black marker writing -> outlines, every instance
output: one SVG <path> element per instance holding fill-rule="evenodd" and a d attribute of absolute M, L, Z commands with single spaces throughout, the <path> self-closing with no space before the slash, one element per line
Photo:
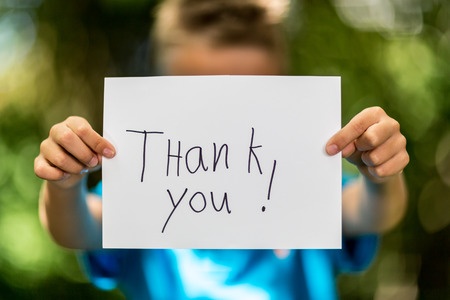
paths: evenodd
<path fill-rule="evenodd" d="M 203 150 L 200 146 L 196 146 L 191 148 L 186 152 L 185 159 L 186 167 L 191 174 L 192 174 L 196 173 L 199 168 L 202 167 L 203 170 L 206 171 L 208 170 L 208 167 L 205 167 L 203 157 Z M 194 150 L 198 150 L 198 162 L 196 167 L 193 172 L 189 166 L 189 158 L 188 160 L 189 154 Z"/>
<path fill-rule="evenodd" d="M 253 127 L 252 128 L 252 132 L 250 144 L 249 148 L 248 165 L 248 173 L 251 173 L 251 164 L 252 156 L 255 158 L 260 174 L 264 174 L 262 172 L 258 158 L 255 153 L 254 150 L 254 149 L 262 147 L 262 145 L 254 146 L 253 147 L 254 133 L 255 131 Z"/>
<path fill-rule="evenodd" d="M 207 198 L 203 192 L 198 191 L 194 193 L 191 197 L 189 201 L 189 205 L 192 211 L 196 213 L 200 213 L 204 211 L 207 207 Z M 187 187 L 177 202 L 175 202 L 171 192 L 167 189 L 168 194 L 173 207 L 172 211 L 167 218 L 162 229 L 162 233 L 164 233 L 166 227 L 173 214 L 178 207 L 188 191 Z M 225 206 L 226 208 L 226 212 L 231 215 L 231 211 L 229 207 L 228 198 L 228 194 L 225 192 L 223 197 L 221 207 L 216 206 L 214 199 L 214 194 L 211 190 L 210 195 L 210 200 L 213 207 L 216 212 L 221 212 Z"/>
<path fill-rule="evenodd" d="M 171 148 L 171 142 L 169 138 L 168 140 L 168 146 L 167 163 L 166 176 L 169 176 L 169 172 L 170 160 L 172 157 L 177 158 L 177 176 L 180 176 L 180 159 L 183 157 L 180 155 L 181 151 L 181 141 L 178 141 L 178 150 L 176 155 L 171 154 L 170 150 Z"/>
<path fill-rule="evenodd" d="M 216 143 L 213 143 L 214 151 L 213 171 L 214 172 L 216 171 L 217 165 L 218 163 L 223 150 L 224 148 L 225 150 L 225 166 L 228 170 L 229 167 L 228 162 L 228 154 L 229 148 L 227 144 L 223 144 L 220 148 L 218 154 L 217 152 L 217 148 Z"/>
<path fill-rule="evenodd" d="M 178 206 L 179 205 L 186 194 L 188 190 L 187 188 L 186 188 L 183 193 L 180 199 L 175 203 L 175 202 L 169 189 L 167 189 L 167 191 L 169 195 L 171 202 L 173 206 L 173 208 L 171 212 L 166 220 L 166 221 L 162 229 L 162 233 L 164 233 L 164 231 L 168 222 L 172 216 L 174 212 Z"/>
<path fill-rule="evenodd" d="M 194 212 L 199 213 L 203 211 L 206 207 L 207 204 L 206 199 L 206 198 L 202 192 L 196 192 L 191 198 L 189 202 L 189 205 Z M 201 203 L 202 206 L 199 208 L 198 209 L 194 207 L 193 203 L 196 198 L 197 195 L 201 195 L 202 200 Z"/>
<path fill-rule="evenodd" d="M 141 182 L 143 182 L 144 178 L 145 169 L 146 159 L 146 153 L 147 139 L 147 135 L 150 134 L 164 134 L 164 132 L 154 131 L 149 131 L 143 130 L 145 131 L 130 130 L 126 130 L 126 132 L 137 133 L 142 134 L 144 135 L 143 148 L 142 166 L 141 177 Z"/>
<path fill-rule="evenodd" d="M 224 193 L 223 202 L 222 200 L 222 204 L 219 209 L 216 207 L 214 199 L 214 195 L 213 192 L 210 193 L 211 197 L 211 201 L 214 208 L 217 212 L 220 212 L 223 208 L 225 204 L 226 208 L 226 209 L 229 215 L 231 212 L 231 211 L 229 207 L 228 200 L 228 196 L 226 192 Z"/>
<path fill-rule="evenodd" d="M 205 171 L 206 173 L 209 169 L 208 165 L 205 162 L 204 153 L 205 151 L 203 147 L 197 145 L 192 147 L 187 150 L 183 157 L 182 144 L 179 140 L 177 144 L 178 147 L 174 154 L 171 149 L 172 147 L 170 138 L 168 139 L 167 154 L 167 159 L 166 176 L 169 176 L 170 170 L 171 160 L 176 159 L 176 176 L 179 177 L 180 175 L 180 170 L 181 160 L 184 156 L 184 165 L 186 169 L 190 174 L 194 174 L 201 170 Z M 221 159 L 223 153 L 223 161 L 226 169 L 230 168 L 229 167 L 228 159 L 229 155 L 229 148 L 227 144 L 222 144 L 217 151 L 217 144 L 213 142 L 213 150 L 212 171 L 216 173 L 217 167 Z"/>
<path fill-rule="evenodd" d="M 270 180 L 268 191 L 267 200 L 270 200 L 271 194 L 271 192 L 273 181 L 274 176 L 277 162 L 278 161 L 274 160 L 273 167 Z M 266 209 L 264 205 L 262 208 L 263 213 Z"/>
<path fill-rule="evenodd" d="M 171 169 L 176 168 L 176 176 L 180 177 L 181 167 L 187 172 L 182 175 L 195 174 L 198 172 L 218 172 L 218 170 L 229 170 L 229 154 L 230 148 L 228 144 L 217 145 L 214 141 L 212 144 L 212 155 L 204 155 L 209 153 L 204 149 L 208 149 L 199 145 L 182 148 L 185 145 L 179 140 L 174 144 L 170 138 L 167 141 L 167 154 L 166 177 L 171 173 Z M 198 191 L 188 196 L 189 191 L 186 187 L 179 197 L 174 197 L 170 189 L 166 189 L 172 206 L 170 213 L 165 221 L 161 232 L 164 233 L 169 222 L 177 209 L 186 198 L 186 205 L 190 205 L 188 209 L 197 214 L 204 212 L 210 204 L 216 213 L 224 211 L 228 214 L 232 214 L 229 203 L 228 192 L 224 192 L 222 198 L 216 198 L 213 191 L 208 194 Z M 250 142 L 248 149 L 248 154 L 247 169 L 248 173 L 252 173 L 252 163 L 256 163 L 258 170 L 257 175 L 262 175 L 263 173 L 256 149 L 262 148 L 262 145 L 255 144 L 255 130 L 252 126 Z M 126 130 L 126 132 L 139 134 L 143 135 L 142 158 L 142 167 L 140 181 L 143 182 L 146 169 L 146 161 L 148 149 L 148 141 L 149 134 L 165 134 L 161 131 L 133 130 Z M 271 199 L 272 190 L 277 164 L 277 160 L 273 160 L 273 165 L 267 192 L 267 200 Z M 208 159 L 212 156 L 211 164 L 207 164 Z M 266 206 L 262 206 L 262 212 L 266 210 Z M 223 168 L 219 169 L 221 163 Z"/>

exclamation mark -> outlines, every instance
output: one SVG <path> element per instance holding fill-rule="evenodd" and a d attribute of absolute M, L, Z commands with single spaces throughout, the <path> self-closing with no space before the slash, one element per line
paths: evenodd
<path fill-rule="evenodd" d="M 271 192 L 273 181 L 274 176 L 276 167 L 276 160 L 274 160 L 273 167 L 270 180 L 268 191 L 267 200 L 270 200 L 271 194 Z M 262 208 L 262 212 L 263 212 L 267 209 L 266 208 L 264 205 Z"/>

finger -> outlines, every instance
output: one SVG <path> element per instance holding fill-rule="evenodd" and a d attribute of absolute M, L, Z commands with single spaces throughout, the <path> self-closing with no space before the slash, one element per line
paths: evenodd
<path fill-rule="evenodd" d="M 392 158 L 398 153 L 404 151 L 406 147 L 406 138 L 400 133 L 393 136 L 386 141 L 384 143 L 373 150 L 364 152 L 361 157 L 362 161 L 369 167 L 374 167 L 382 164 L 386 162 Z"/>
<path fill-rule="evenodd" d="M 359 151 L 355 151 L 346 157 L 345 158 L 351 163 L 357 166 L 361 166 L 364 165 L 361 158 L 362 154 L 363 153 Z"/>
<path fill-rule="evenodd" d="M 95 167 L 99 163 L 98 159 L 97 154 L 92 151 L 81 139 L 77 134 L 64 123 L 62 123 L 50 129 L 50 137 L 54 140 L 56 144 L 47 143 L 47 146 L 56 151 L 59 150 L 56 146 L 58 145 L 73 156 L 75 158 L 88 167 Z M 47 151 L 48 155 L 47 159 L 51 160 L 51 152 Z"/>
<path fill-rule="evenodd" d="M 34 171 L 36 175 L 37 176 L 42 179 L 46 180 L 55 181 L 64 179 L 68 177 L 69 175 L 60 169 L 53 166 L 49 164 L 49 162 L 40 154 L 35 158 L 34 165 Z"/>
<path fill-rule="evenodd" d="M 406 166 L 409 162 L 409 156 L 406 150 L 399 152 L 393 157 L 384 163 L 380 165 L 373 167 L 368 167 L 368 172 L 375 178 L 381 179 L 395 175 L 401 173 Z"/>
<path fill-rule="evenodd" d="M 362 135 L 368 128 L 374 124 L 378 123 L 381 117 L 386 115 L 382 109 L 378 107 L 372 107 L 364 110 L 351 119 L 349 123 L 336 133 L 327 143 L 326 150 L 329 155 L 333 155 L 339 152 Z"/>
<path fill-rule="evenodd" d="M 356 149 L 355 143 L 350 143 L 343 149 L 342 150 L 342 157 L 347 158 L 351 156 L 356 152 L 357 152 L 357 147 Z"/>
<path fill-rule="evenodd" d="M 78 117 L 71 117 L 67 119 L 67 125 L 86 145 L 96 153 L 111 159 L 115 154 L 115 150 L 111 143 L 110 143 L 104 138 L 100 135 L 94 130 L 92 128 L 88 122 L 82 118 Z"/>
<path fill-rule="evenodd" d="M 365 132 L 361 136 L 356 139 L 355 144 L 359 151 L 368 151 L 374 149 L 380 145 L 384 143 L 393 135 L 400 132 L 400 127 L 399 123 L 395 120 L 391 118 L 387 117 L 388 118 L 383 118 L 379 122 L 374 124 L 367 128 Z"/>
<path fill-rule="evenodd" d="M 70 174 L 79 174 L 82 170 L 86 168 L 86 167 L 83 163 L 76 159 L 60 146 L 51 140 L 47 139 L 41 143 L 41 153 L 43 157 L 47 160 L 48 164 L 59 169 L 64 172 Z"/>

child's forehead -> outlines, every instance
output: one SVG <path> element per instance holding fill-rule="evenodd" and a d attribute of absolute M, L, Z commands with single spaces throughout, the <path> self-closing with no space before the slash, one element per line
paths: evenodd
<path fill-rule="evenodd" d="M 281 64 L 273 53 L 261 47 L 249 45 L 214 46 L 204 41 L 196 40 L 173 47 L 167 56 L 165 62 L 168 75 L 279 75 L 281 72 Z"/>

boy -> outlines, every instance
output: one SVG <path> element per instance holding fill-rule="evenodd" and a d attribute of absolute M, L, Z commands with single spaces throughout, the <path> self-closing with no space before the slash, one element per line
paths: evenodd
<path fill-rule="evenodd" d="M 87 270 L 93 283 L 102 288 L 113 288 L 117 285 L 129 299 L 332 299 L 336 297 L 334 278 L 338 271 L 360 270 L 368 265 L 375 253 L 377 244 L 377 234 L 392 228 L 402 217 L 406 204 L 406 190 L 401 172 L 410 159 L 406 151 L 406 141 L 400 130 L 398 122 L 389 117 L 381 108 L 373 107 L 362 111 L 328 141 L 325 149 L 330 156 L 340 153 L 357 167 L 363 175 L 343 188 L 343 229 L 345 237 L 342 250 L 273 250 L 193 250 L 159 249 L 101 250 L 101 185 L 89 193 L 86 187 L 86 170 L 100 166 L 102 157 L 114 158 L 115 147 L 93 130 L 87 121 L 79 117 L 71 117 L 52 127 L 48 138 L 42 142 L 40 153 L 35 161 L 35 173 L 45 181 L 40 198 L 40 213 L 41 221 L 59 245 L 70 248 L 88 250 L 84 256 Z M 167 75 L 281 75 L 286 73 L 287 63 L 281 28 L 282 6 L 273 6 L 283 2 L 255 0 L 168 0 L 163 2 L 158 12 L 154 35 L 160 72 Z"/>

